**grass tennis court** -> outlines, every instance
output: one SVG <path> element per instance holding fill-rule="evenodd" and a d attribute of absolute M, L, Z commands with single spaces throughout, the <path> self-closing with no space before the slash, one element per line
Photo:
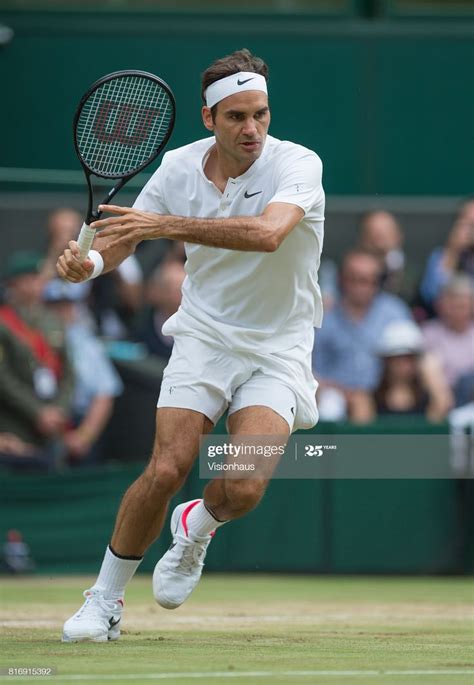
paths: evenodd
<path fill-rule="evenodd" d="M 57 683 L 80 682 L 168 683 L 172 685 L 232 683 L 236 685 L 287 683 L 403 685 L 465 685 L 474 681 L 473 626 L 473 580 L 461 578 L 368 578 L 246 575 L 206 576 L 186 605 L 171 613 L 159 607 L 152 598 L 150 577 L 139 575 L 128 590 L 122 637 L 116 644 L 63 644 L 59 641 L 63 621 L 82 604 L 81 591 L 93 582 L 91 577 L 44 577 L 1 580 L 1 667 L 53 667 L 58 673 L 45 681 Z M 1 676 L 1 682 L 26 682 L 19 677 Z"/>

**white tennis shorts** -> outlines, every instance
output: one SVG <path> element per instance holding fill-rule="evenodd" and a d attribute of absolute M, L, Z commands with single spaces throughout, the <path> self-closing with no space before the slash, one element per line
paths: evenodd
<path fill-rule="evenodd" d="M 311 340 L 306 340 L 297 346 L 283 352 L 263 354 L 233 351 L 218 343 L 212 343 L 187 335 L 175 335 L 173 351 L 164 373 L 157 406 L 192 409 L 205 415 L 215 424 L 228 408 L 229 415 L 245 407 L 257 405 L 269 407 L 285 419 L 292 431 L 311 428 L 318 422 L 318 415 L 315 396 L 317 385 L 311 370 L 311 355 L 313 332 L 311 330 Z"/>

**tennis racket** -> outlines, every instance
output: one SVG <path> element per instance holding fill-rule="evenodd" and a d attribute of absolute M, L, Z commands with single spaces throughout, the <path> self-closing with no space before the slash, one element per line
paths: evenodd
<path fill-rule="evenodd" d="M 76 111 L 73 124 L 75 150 L 86 176 L 89 196 L 87 214 L 78 238 L 81 262 L 85 259 L 92 245 L 96 231 L 90 227 L 90 223 L 100 218 L 101 214 L 97 208 L 97 204 L 107 204 L 126 183 L 155 159 L 163 149 L 171 135 L 175 120 L 175 99 L 169 86 L 161 79 L 147 72 L 126 70 L 112 73 L 96 81 L 83 96 Z M 91 175 L 116 182 L 101 203 L 95 203 Z"/>

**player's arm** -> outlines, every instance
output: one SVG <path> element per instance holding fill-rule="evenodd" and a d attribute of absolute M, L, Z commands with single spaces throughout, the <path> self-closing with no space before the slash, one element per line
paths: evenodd
<path fill-rule="evenodd" d="M 64 279 L 73 282 L 81 282 L 87 279 L 91 275 L 94 268 L 94 263 L 90 258 L 86 258 L 82 263 L 80 260 L 80 251 L 77 242 L 70 241 L 69 246 L 58 259 L 56 266 L 59 276 Z M 112 270 L 119 266 L 123 261 L 135 251 L 136 245 L 133 241 L 125 241 L 119 244 L 111 244 L 110 240 L 97 236 L 94 241 L 93 249 L 99 252 L 103 260 L 104 264 L 103 272 L 107 272 Z"/>
<path fill-rule="evenodd" d="M 268 205 L 263 213 L 255 217 L 249 216 L 209 219 L 165 216 L 135 209 L 112 206 L 105 206 L 101 209 L 115 216 L 94 222 L 94 228 L 102 229 L 100 235 L 109 250 L 130 244 L 137 245 L 140 241 L 166 238 L 220 248 L 243 251 L 274 252 L 290 232 L 303 219 L 304 211 L 296 205 L 283 202 L 276 202 Z"/>

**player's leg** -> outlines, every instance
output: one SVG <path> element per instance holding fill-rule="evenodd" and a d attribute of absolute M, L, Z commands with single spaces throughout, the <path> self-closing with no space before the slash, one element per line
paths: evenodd
<path fill-rule="evenodd" d="M 157 410 L 156 421 L 156 436 L 151 460 L 142 474 L 130 487 L 125 494 L 119 509 L 111 542 L 112 549 L 119 555 L 127 557 L 141 557 L 149 546 L 158 536 L 161 531 L 170 499 L 181 487 L 186 479 L 199 450 L 199 440 L 201 435 L 209 432 L 213 426 L 212 422 L 204 415 L 196 411 L 185 409 L 164 407 Z"/>
<path fill-rule="evenodd" d="M 211 430 L 213 423 L 204 415 L 194 410 L 174 408 L 162 408 L 157 411 L 156 436 L 151 459 L 141 476 L 133 483 L 124 495 L 117 517 L 111 544 L 107 549 L 96 584 L 84 593 L 86 600 L 82 608 L 64 624 L 63 641 L 80 641 L 85 640 L 102 641 L 118 639 L 120 632 L 118 625 L 121 616 L 125 587 L 134 574 L 147 548 L 159 536 L 170 499 L 181 487 L 199 450 L 199 436 Z"/>
<path fill-rule="evenodd" d="M 267 476 L 248 479 L 215 479 L 205 489 L 203 499 L 181 505 L 173 511 L 172 525 L 173 541 L 171 547 L 158 563 L 155 569 L 153 580 L 153 588 L 155 599 L 163 608 L 174 609 L 181 605 L 197 585 L 201 576 L 206 552 L 215 530 L 228 521 L 243 515 L 255 507 L 263 495 L 268 483 L 268 468 Z M 280 445 L 285 443 L 290 433 L 291 425 L 278 413 L 266 406 L 250 406 L 233 413 L 229 418 L 229 427 L 232 435 L 238 436 L 267 435 L 266 444 Z"/>
<path fill-rule="evenodd" d="M 228 421 L 231 433 L 237 436 L 273 436 L 273 445 L 282 446 L 294 428 L 309 428 L 317 422 L 317 411 L 315 399 L 316 383 L 311 372 L 311 356 L 313 333 L 312 328 L 301 343 L 284 352 L 264 355 L 230 355 L 228 351 L 216 357 L 213 364 L 205 369 L 201 377 L 214 380 L 221 373 L 221 387 L 225 389 L 225 399 L 231 391 Z M 201 575 L 206 549 L 216 528 L 230 520 L 243 515 L 256 506 L 266 489 L 271 474 L 266 467 L 261 476 L 254 479 L 216 479 L 206 487 L 203 500 L 197 500 L 173 513 L 173 546 L 158 563 L 154 576 L 154 593 L 158 603 L 167 608 L 175 608 L 183 602 L 197 584 Z M 184 548 L 175 544 L 185 540 L 187 552 L 178 557 L 174 550 Z M 272 467 L 276 467 L 276 460 L 272 458 Z"/>
<path fill-rule="evenodd" d="M 207 508 L 218 520 L 227 521 L 243 516 L 257 506 L 263 495 L 268 485 L 268 474 L 259 476 L 257 472 L 257 477 L 240 479 L 232 478 L 215 479 L 208 484 L 204 491 L 204 501 Z M 266 406 L 250 406 L 239 410 L 229 416 L 228 423 L 230 432 L 237 440 L 239 436 L 267 436 L 265 444 L 278 446 L 285 444 L 290 434 L 290 425 L 282 416 L 272 409 Z M 273 460 L 274 467 L 277 461 Z"/>

